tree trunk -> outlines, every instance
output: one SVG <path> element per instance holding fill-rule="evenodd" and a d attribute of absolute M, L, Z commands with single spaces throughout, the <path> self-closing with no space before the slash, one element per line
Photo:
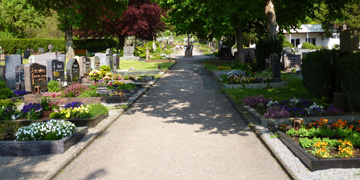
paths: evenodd
<path fill-rule="evenodd" d="M 73 30 L 71 26 L 65 31 L 66 50 L 66 59 L 69 59 L 75 57 L 73 42 Z"/>
<path fill-rule="evenodd" d="M 267 0 L 267 2 L 265 8 L 266 23 L 267 33 L 267 38 L 268 42 L 275 42 L 275 41 L 277 38 L 277 34 L 276 29 L 277 25 L 276 20 L 275 8 L 274 5 L 273 0 Z"/>
<path fill-rule="evenodd" d="M 123 50 L 125 42 L 125 37 L 120 35 L 118 36 L 119 40 L 119 49 L 120 51 Z"/>
<path fill-rule="evenodd" d="M 240 62 L 245 62 L 244 56 L 243 45 L 243 37 L 242 28 L 238 28 L 236 29 L 236 33 L 237 49 L 237 57 L 234 57 Z"/>

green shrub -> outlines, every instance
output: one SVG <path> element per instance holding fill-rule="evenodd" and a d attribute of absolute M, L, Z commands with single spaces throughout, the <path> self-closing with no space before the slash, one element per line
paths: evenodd
<path fill-rule="evenodd" d="M 59 82 L 55 81 L 49 81 L 48 85 L 47 83 L 48 92 L 59 92 L 60 90 L 59 86 Z"/>
<path fill-rule="evenodd" d="M 99 103 L 95 104 L 93 104 L 89 105 L 88 111 L 89 111 L 91 117 L 93 117 L 97 116 L 101 114 L 107 114 L 108 112 L 108 111 L 107 107 Z"/>
<path fill-rule="evenodd" d="M 357 54 L 350 54 L 341 58 L 339 62 L 338 70 L 340 74 L 341 89 L 347 100 L 351 102 L 355 107 L 356 108 L 360 108 L 360 96 L 359 92 L 360 88 L 360 76 L 359 72 L 360 66 L 360 53 L 355 53 Z"/>
<path fill-rule="evenodd" d="M 2 99 L 4 100 L 0 100 L 0 120 L 11 120 L 13 115 L 17 114 L 16 113 L 16 106 L 14 102 L 8 99 Z"/>
<path fill-rule="evenodd" d="M 13 92 L 8 88 L 0 88 L 0 99 L 4 99 L 13 97 Z"/>
<path fill-rule="evenodd" d="M 12 101 L 8 99 L 0 99 L 0 107 L 9 108 L 16 108 L 15 103 Z"/>
<path fill-rule="evenodd" d="M 7 139 L 14 137 L 16 132 L 17 132 L 18 128 L 17 124 L 15 122 L 11 121 L 0 121 L 0 140 Z"/>
<path fill-rule="evenodd" d="M 257 71 L 260 71 L 265 70 L 265 59 L 269 57 L 270 54 L 274 52 L 280 57 L 282 49 L 281 42 L 280 40 L 273 41 L 269 42 L 267 40 L 261 39 L 256 43 L 256 47 L 255 51 L 257 67 L 258 67 Z"/>
<path fill-rule="evenodd" d="M 316 48 L 313 44 L 306 42 L 305 41 L 302 45 L 302 49 L 316 49 Z"/>
<path fill-rule="evenodd" d="M 1 38 L 0 43 L 3 49 L 5 49 L 6 52 L 4 53 L 9 54 L 14 54 L 16 53 L 18 49 L 22 51 L 27 49 L 28 48 L 34 49 L 36 52 L 40 46 L 41 47 L 47 49 L 48 45 L 51 44 L 53 45 L 55 49 L 57 49 L 64 52 L 66 47 L 65 40 L 61 39 L 2 39 Z"/>
<path fill-rule="evenodd" d="M 94 89 L 87 91 L 84 92 L 80 95 L 77 97 L 97 97 L 97 90 L 92 90 Z"/>
<path fill-rule="evenodd" d="M 0 88 L 7 88 L 6 83 L 2 80 L 0 78 Z"/>
<path fill-rule="evenodd" d="M 110 72 L 110 66 L 106 65 L 102 65 L 100 68 L 100 72 L 105 76 L 106 73 Z"/>
<path fill-rule="evenodd" d="M 311 94 L 317 98 L 328 97 L 326 98 L 332 99 L 332 93 L 335 88 L 335 69 L 334 67 L 335 51 L 327 50 L 321 50 L 319 51 L 313 52 L 306 55 L 303 59 L 302 65 L 302 69 L 303 83 L 307 90 Z"/>
<path fill-rule="evenodd" d="M 108 48 L 114 48 L 118 47 L 118 42 L 112 39 L 87 39 L 85 40 L 74 40 L 74 45 L 76 49 L 85 49 L 89 51 L 90 52 L 99 52 L 104 51 Z"/>
<path fill-rule="evenodd" d="M 291 42 L 286 39 L 282 42 L 282 47 L 289 47 L 293 48 L 293 44 L 292 46 Z"/>

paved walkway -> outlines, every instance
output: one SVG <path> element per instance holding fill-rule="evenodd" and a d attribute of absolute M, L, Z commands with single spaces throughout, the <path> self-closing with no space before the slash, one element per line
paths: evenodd
<path fill-rule="evenodd" d="M 192 58 L 178 58 L 178 63 L 152 88 L 122 116 L 113 123 L 105 133 L 94 142 L 56 178 L 60 180 L 77 179 L 162 179 L 207 179 L 232 179 L 236 180 L 243 179 L 289 179 L 267 150 L 250 130 L 222 93 L 218 93 L 216 84 L 202 67 L 200 61 L 204 56 L 199 56 Z M 179 55 L 183 55 L 182 51 Z"/>

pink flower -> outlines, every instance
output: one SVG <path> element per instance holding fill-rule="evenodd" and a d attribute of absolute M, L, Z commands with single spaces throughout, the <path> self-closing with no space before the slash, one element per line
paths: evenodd
<path fill-rule="evenodd" d="M 257 74 L 255 73 L 257 72 L 253 72 L 253 75 Z"/>
<path fill-rule="evenodd" d="M 97 85 L 99 83 L 94 83 L 94 85 Z"/>

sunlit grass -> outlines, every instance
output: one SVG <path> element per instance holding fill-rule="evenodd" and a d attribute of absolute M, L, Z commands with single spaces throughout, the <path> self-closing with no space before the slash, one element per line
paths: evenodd
<path fill-rule="evenodd" d="M 287 81 L 289 86 L 282 88 L 260 89 L 226 89 L 225 91 L 237 102 L 244 99 L 245 97 L 250 96 L 254 96 L 262 94 L 264 97 L 279 101 L 288 100 L 289 98 L 296 97 L 298 98 L 303 97 L 311 99 L 313 98 L 313 96 L 309 94 L 305 87 L 303 85 L 303 80 L 297 77 L 293 74 L 283 73 L 281 75 L 283 81 Z"/>
<path fill-rule="evenodd" d="M 166 70 L 170 68 L 175 62 L 147 62 L 135 60 L 120 60 L 120 69 L 127 69 L 134 68 L 135 70 L 140 69 L 158 69 L 158 65 L 161 65 L 161 69 Z"/>

